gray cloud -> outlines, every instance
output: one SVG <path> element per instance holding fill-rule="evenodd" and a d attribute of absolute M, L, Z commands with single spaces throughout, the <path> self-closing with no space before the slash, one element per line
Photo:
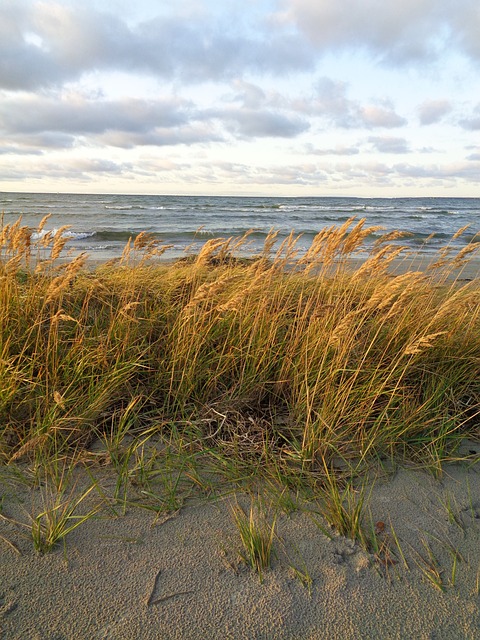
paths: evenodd
<path fill-rule="evenodd" d="M 191 104 L 180 99 L 144 100 L 130 98 L 119 100 L 90 100 L 79 94 L 68 94 L 59 98 L 48 97 L 40 95 L 17 96 L 5 99 L 0 104 L 0 127 L 11 133 L 29 133 L 41 131 L 50 131 L 74 134 L 99 134 L 108 130 L 147 131 L 156 126 L 178 126 L 187 122 L 187 114 L 191 108 Z"/>
<path fill-rule="evenodd" d="M 67 168 L 69 171 L 73 171 L 76 176 L 78 172 L 83 173 L 102 173 L 115 174 L 122 173 L 126 170 L 131 170 L 133 166 L 128 163 L 118 163 L 110 160 L 102 159 L 75 159 L 70 162 Z"/>
<path fill-rule="evenodd" d="M 480 11 L 476 0 L 458 0 L 450 5 L 451 15 L 451 20 L 450 24 L 452 35 L 452 40 L 455 45 L 477 62 L 480 57 L 480 41 L 478 36 L 480 32 Z"/>
<path fill-rule="evenodd" d="M 29 148 L 30 147 L 22 147 L 14 145 L 6 145 L 4 146 L 0 146 L 0 155 L 43 155 L 43 151 L 37 148 L 33 147 Z"/>
<path fill-rule="evenodd" d="M 244 138 L 271 137 L 277 137 L 292 138 L 309 129 L 310 125 L 306 120 L 302 119 L 295 115 L 286 115 L 280 112 L 268 110 L 258 110 L 243 108 L 234 108 L 227 110 L 212 112 L 222 119 L 227 129 L 236 136 Z"/>
<path fill-rule="evenodd" d="M 215 164 L 211 168 L 217 181 L 233 180 L 236 184 L 257 185 L 269 185 L 273 184 L 296 185 L 308 185 L 313 186 L 326 180 L 327 175 L 318 165 L 311 163 L 304 163 L 285 166 L 254 166 L 238 163 L 229 163 L 224 162 Z"/>
<path fill-rule="evenodd" d="M 202 118 L 189 101 L 174 97 L 155 100 L 132 99 L 110 100 L 90 100 L 78 94 L 67 94 L 58 98 L 48 96 L 27 94 L 10 97 L 0 101 L 0 132 L 4 142 L 18 147 L 20 151 L 25 147 L 67 149 L 85 141 L 126 148 L 138 145 L 190 144 L 218 140 L 222 138 L 211 125 L 194 123 L 195 119 Z"/>
<path fill-rule="evenodd" d="M 353 128 L 398 128 L 407 124 L 406 120 L 395 112 L 393 105 L 387 101 L 382 101 L 376 104 L 362 105 L 357 101 L 349 98 L 347 94 L 348 86 L 345 82 L 335 81 L 326 77 L 322 77 L 317 81 L 313 98 L 309 100 L 301 99 L 294 102 L 292 106 L 299 111 L 324 117 L 335 126 L 348 129 Z"/>
<path fill-rule="evenodd" d="M 358 155 L 365 150 L 389 154 L 406 154 L 411 150 L 400 129 L 409 123 L 387 99 L 359 97 L 374 84 L 392 94 L 409 79 L 403 74 L 375 76 L 346 83 L 326 77 L 318 78 L 310 94 L 306 85 L 319 70 L 322 55 L 356 51 L 361 70 L 368 61 L 396 64 L 428 62 L 447 52 L 463 52 L 475 61 L 480 59 L 478 0 L 405 0 L 401 2 L 370 0 L 261 0 L 254 2 L 203 0 L 169 3 L 111 0 L 0 0 L 0 150 L 3 179 L 23 179 L 21 175 L 87 180 L 120 176 L 127 181 L 140 177 L 155 178 L 156 171 L 142 162 L 135 166 L 118 162 L 74 160 L 92 149 L 91 157 L 136 158 L 140 155 L 162 156 L 160 146 L 220 144 L 216 152 L 228 154 L 236 140 L 261 140 L 262 158 L 273 151 L 264 138 L 300 139 L 300 150 L 289 143 L 275 143 L 281 159 L 291 148 L 298 162 L 302 152 L 306 163 L 283 167 L 258 167 L 253 156 L 251 166 L 216 166 L 212 175 L 211 156 L 205 148 L 186 154 L 188 166 L 163 165 L 158 171 L 182 185 L 188 180 L 247 183 L 315 185 L 324 180 L 351 185 L 424 184 L 479 181 L 478 149 L 459 148 L 464 161 L 456 164 L 421 166 L 412 163 L 374 162 L 374 154 Z M 457 93 L 465 112 L 448 120 L 459 128 L 459 141 L 438 137 L 436 151 L 424 128 L 416 152 L 441 154 L 472 139 L 472 132 L 480 130 L 480 104 L 474 109 L 466 87 Z M 430 98 L 418 106 L 436 77 L 427 75 L 416 100 L 413 90 L 397 103 L 418 105 L 411 126 L 436 124 L 453 112 L 453 100 Z M 329 71 L 349 76 L 342 56 Z M 456 82 L 470 75 L 470 69 L 461 61 Z M 449 57 L 444 80 L 455 80 Z M 185 150 L 168 149 L 164 155 L 181 157 Z M 85 93 L 103 84 L 105 93 Z M 283 14 L 265 12 L 283 5 Z M 115 98 L 121 92 L 134 98 Z M 204 87 L 187 86 L 206 82 Z"/>
<path fill-rule="evenodd" d="M 0 87 L 11 89 L 32 89 L 58 85 L 70 80 L 76 80 L 84 73 L 97 70 L 118 70 L 150 74 L 157 77 L 195 82 L 236 77 L 248 70 L 263 73 L 283 74 L 296 70 L 312 69 L 315 60 L 311 47 L 300 34 L 287 30 L 282 31 L 262 30 L 258 24 L 256 35 L 248 26 L 242 31 L 239 23 L 227 24 L 208 13 L 157 17 L 139 24 L 130 24 L 111 13 L 99 11 L 84 3 L 40 2 L 17 2 L 7 0 L 0 8 L 1 35 L 0 42 Z"/>
<path fill-rule="evenodd" d="M 361 48 L 366 50 L 383 62 L 404 63 L 435 60 L 442 51 L 457 49 L 476 60 L 480 57 L 480 46 L 478 38 L 480 27 L 480 16 L 476 2 L 469 0 L 405 0 L 401 2 L 379 2 L 375 0 L 344 0 L 338 3 L 327 0 L 285 0 L 286 9 L 282 16 L 285 21 L 293 22 L 321 50 L 331 50 Z"/>
<path fill-rule="evenodd" d="M 65 150 L 74 148 L 76 144 L 76 140 L 74 135 L 52 132 L 44 132 L 32 133 L 27 135 L 21 134 L 5 135 L 0 139 L 0 143 L 5 142 L 3 154 L 7 153 L 17 155 L 42 155 L 51 150 Z"/>
<path fill-rule="evenodd" d="M 265 104 L 267 100 L 267 96 L 264 90 L 258 86 L 241 80 L 237 80 L 234 82 L 234 86 L 239 92 L 233 97 L 233 101 L 238 101 L 242 103 L 244 107 L 253 109 L 258 108 Z"/>
<path fill-rule="evenodd" d="M 452 111 L 452 106 L 449 100 L 429 100 L 422 103 L 418 108 L 419 120 L 422 125 L 430 125 L 439 122 L 444 116 Z"/>
<path fill-rule="evenodd" d="M 299 101 L 297 105 L 299 109 L 308 112 L 325 117 L 338 127 L 348 128 L 356 126 L 358 119 L 358 104 L 347 98 L 347 84 L 343 82 L 333 80 L 327 77 L 323 77 L 318 80 L 315 88 L 316 90 L 313 99 L 309 101 Z"/>
<path fill-rule="evenodd" d="M 229 106 L 225 108 L 207 110 L 205 113 L 220 120 L 228 131 L 237 137 L 243 138 L 274 137 L 292 138 L 309 129 L 311 125 L 304 117 L 300 117 L 292 108 L 289 101 L 276 91 L 266 91 L 257 85 L 237 79 L 233 84 L 234 93 L 225 95 L 222 100 Z"/>
<path fill-rule="evenodd" d="M 127 35 L 126 29 L 115 16 L 109 16 L 108 23 L 103 14 L 91 12 L 84 6 L 78 6 L 74 9 L 58 2 L 48 3 L 7 0 L 0 8 L 0 24 L 4 25 L 1 32 L 0 47 L 0 87 L 11 89 L 32 89 L 61 83 L 78 78 L 82 72 L 96 66 L 110 66 L 116 60 L 121 61 L 122 39 Z"/>
<path fill-rule="evenodd" d="M 459 123 L 462 128 L 466 129 L 471 131 L 480 130 L 480 104 L 474 108 L 472 116 L 462 119 Z"/>
<path fill-rule="evenodd" d="M 69 158 L 63 158 L 61 162 L 49 161 L 42 157 L 22 164 L 21 171 L 15 166 L 3 166 L 0 175 L 0 181 L 15 180 L 25 182 L 35 181 L 44 179 L 46 174 L 51 179 L 59 181 L 79 181 L 87 183 L 93 180 L 98 176 L 107 177 L 120 176 L 127 179 L 130 175 L 141 174 L 131 164 L 112 161 L 107 159 Z"/>
<path fill-rule="evenodd" d="M 454 181 L 461 179 L 471 182 L 478 182 L 478 177 L 480 174 L 480 165 L 471 163 L 454 163 L 446 165 L 418 165 L 405 163 L 394 165 L 395 172 L 400 176 L 414 178 L 427 178 Z"/>
<path fill-rule="evenodd" d="M 65 149 L 85 142 L 128 149 L 137 146 L 159 146 L 185 144 L 206 144 L 225 140 L 225 131 L 238 138 L 247 139 L 266 137 L 292 138 L 307 130 L 310 126 L 308 121 L 294 113 L 268 107 L 250 108 L 235 105 L 220 109 L 197 109 L 192 102 L 176 97 L 153 100 L 125 98 L 116 100 L 98 99 L 92 100 L 75 92 L 58 97 L 31 94 L 11 96 L 0 101 L 0 131 L 4 143 L 10 145 Z M 253 85 L 248 89 L 253 96 L 255 92 Z M 248 101 L 252 104 L 256 101 L 251 96 Z M 257 104 L 262 102 L 260 94 Z"/>
<path fill-rule="evenodd" d="M 263 185 L 276 184 L 314 186 L 322 182 L 347 184 L 351 186 L 367 185 L 383 187 L 388 187 L 407 182 L 412 183 L 418 179 L 446 185 L 452 185 L 461 181 L 477 183 L 480 167 L 479 163 L 463 163 L 420 165 L 405 163 L 388 164 L 380 162 L 359 162 L 339 161 L 335 163 L 323 161 L 316 163 L 304 163 L 274 166 L 249 165 L 229 162 L 214 163 L 207 169 L 195 169 L 198 182 L 232 182 L 236 184 L 259 184 Z"/>
<path fill-rule="evenodd" d="M 369 137 L 368 141 L 371 143 L 376 150 L 382 153 L 404 154 L 410 151 L 407 141 L 403 138 L 395 137 L 383 136 L 385 137 Z"/>
<path fill-rule="evenodd" d="M 306 144 L 306 152 L 313 155 L 324 156 L 330 155 L 339 156 L 350 156 L 359 154 L 359 148 L 356 146 L 343 146 L 339 145 L 334 148 L 317 148 L 310 144 Z"/>
<path fill-rule="evenodd" d="M 464 182 L 477 184 L 480 171 L 480 162 L 465 162 L 446 164 L 418 165 L 410 163 L 399 163 L 391 165 L 380 162 L 359 162 L 322 160 L 318 162 L 308 162 L 268 165 L 222 161 L 205 164 L 187 161 L 179 163 L 169 158 L 147 157 L 140 163 L 119 162 L 101 158 L 66 158 L 59 162 L 50 162 L 44 156 L 24 162 L 20 170 L 15 164 L 3 162 L 1 166 L 0 181 L 16 180 L 26 182 L 40 181 L 46 175 L 60 183 L 75 181 L 87 184 L 92 183 L 100 176 L 106 181 L 120 176 L 124 182 L 141 181 L 153 184 L 174 179 L 182 183 L 199 184 L 263 186 L 271 185 L 302 186 L 314 187 L 322 183 L 332 186 L 340 184 L 354 188 L 367 185 L 379 187 L 389 187 L 401 184 L 433 184 L 451 186 Z"/>
<path fill-rule="evenodd" d="M 480 130 L 480 116 L 476 117 L 477 118 L 464 119 L 460 121 L 460 125 L 465 129 L 469 130 L 474 131 Z"/>
<path fill-rule="evenodd" d="M 137 146 L 156 146 L 204 144 L 223 141 L 224 137 L 211 126 L 208 124 L 196 123 L 191 125 L 187 124 L 180 127 L 157 127 L 145 133 L 137 133 L 125 131 L 110 131 L 98 137 L 97 141 L 105 145 L 127 149 L 133 148 Z"/>

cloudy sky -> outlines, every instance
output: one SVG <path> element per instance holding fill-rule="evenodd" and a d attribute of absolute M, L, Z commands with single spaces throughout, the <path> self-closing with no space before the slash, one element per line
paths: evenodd
<path fill-rule="evenodd" d="M 480 1 L 474 0 L 0 0 L 0 190 L 112 193 L 399 196 L 403 195 L 480 196 Z"/>

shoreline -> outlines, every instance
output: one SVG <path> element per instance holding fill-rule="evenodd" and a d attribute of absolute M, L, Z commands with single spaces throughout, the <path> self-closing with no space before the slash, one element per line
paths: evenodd
<path fill-rule="evenodd" d="M 424 273 L 435 271 L 429 268 L 437 260 L 439 256 L 422 255 L 416 254 L 394 259 L 386 272 L 393 276 L 402 275 L 408 272 L 419 272 Z M 448 280 L 456 280 L 462 282 L 480 279 L 480 254 L 467 260 L 460 266 L 452 270 Z M 152 258 L 144 263 L 149 266 L 168 267 L 195 259 L 197 254 L 172 258 L 162 256 L 156 259 Z M 109 264 L 113 267 L 117 267 L 121 257 L 106 259 L 94 259 L 87 255 L 85 266 L 87 270 L 91 271 Z M 350 256 L 342 264 L 342 269 L 349 273 L 355 272 L 365 262 L 366 258 Z M 255 260 L 258 256 L 245 257 L 233 258 L 248 263 Z M 59 262 L 68 262 L 70 258 L 64 257 Z M 132 266 L 136 264 L 133 260 Z"/>

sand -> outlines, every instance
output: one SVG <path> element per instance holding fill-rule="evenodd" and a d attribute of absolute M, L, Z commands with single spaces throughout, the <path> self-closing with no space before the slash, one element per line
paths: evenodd
<path fill-rule="evenodd" d="M 369 500 L 372 520 L 384 541 L 395 551 L 393 531 L 399 540 L 406 562 L 397 549 L 393 563 L 380 563 L 357 544 L 334 533 L 316 512 L 319 506 L 313 502 L 290 514 L 278 513 L 273 566 L 264 572 L 263 581 L 239 559 L 241 544 L 231 509 L 236 500 L 248 508 L 249 496 L 229 494 L 212 501 L 193 499 L 177 512 L 154 518 L 154 513 L 134 506 L 115 517 L 107 507 L 69 534 L 65 544 L 42 556 L 35 552 L 27 530 L 10 519 L 28 523 L 29 515 L 41 512 L 47 489 L 20 485 L 5 469 L 0 469 L 1 518 L 0 523 L 0 637 L 5 640 L 154 639 L 315 639 L 408 638 L 438 640 L 480 638 L 480 444 L 468 441 L 463 445 L 471 460 L 448 464 L 440 480 L 425 471 L 396 467 L 376 478 Z M 106 494 L 112 493 L 115 482 L 113 471 L 101 471 L 99 485 Z M 437 567 L 444 590 L 439 589 L 425 576 L 433 562 Z M 92 492 L 78 510 L 82 513 L 101 499 L 98 492 Z M 76 488 L 80 491 L 89 476 L 79 470 Z M 301 583 L 300 572 L 311 577 L 311 585 Z"/>

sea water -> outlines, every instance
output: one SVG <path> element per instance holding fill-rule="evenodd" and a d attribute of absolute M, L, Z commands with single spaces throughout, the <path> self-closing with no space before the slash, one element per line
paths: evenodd
<path fill-rule="evenodd" d="M 279 243 L 293 230 L 302 235 L 297 245 L 299 252 L 306 250 L 315 235 L 324 228 L 341 225 L 351 218 L 366 219 L 365 226 L 381 226 L 383 231 L 374 231 L 367 240 L 367 247 L 383 233 L 397 229 L 410 234 L 399 241 L 419 253 L 433 253 L 446 244 L 460 228 L 469 225 L 468 229 L 453 242 L 454 248 L 462 248 L 468 243 L 480 241 L 480 198 L 384 198 L 324 197 L 230 197 L 208 196 L 120 195 L 4 193 L 0 194 L 0 210 L 3 214 L 3 224 L 14 222 L 21 216 L 24 224 L 35 228 L 46 214 L 51 214 L 45 229 L 52 230 L 68 225 L 69 229 L 63 232 L 70 238 L 69 245 L 74 252 L 87 252 L 94 260 L 104 260 L 119 256 L 128 240 L 143 231 L 153 234 L 158 240 L 173 246 L 165 256 L 178 257 L 186 251 L 196 253 L 207 239 L 222 237 L 241 236 L 251 229 L 248 243 L 240 250 L 245 254 L 253 254 L 261 248 L 266 237 L 271 230 L 277 231 Z"/>

